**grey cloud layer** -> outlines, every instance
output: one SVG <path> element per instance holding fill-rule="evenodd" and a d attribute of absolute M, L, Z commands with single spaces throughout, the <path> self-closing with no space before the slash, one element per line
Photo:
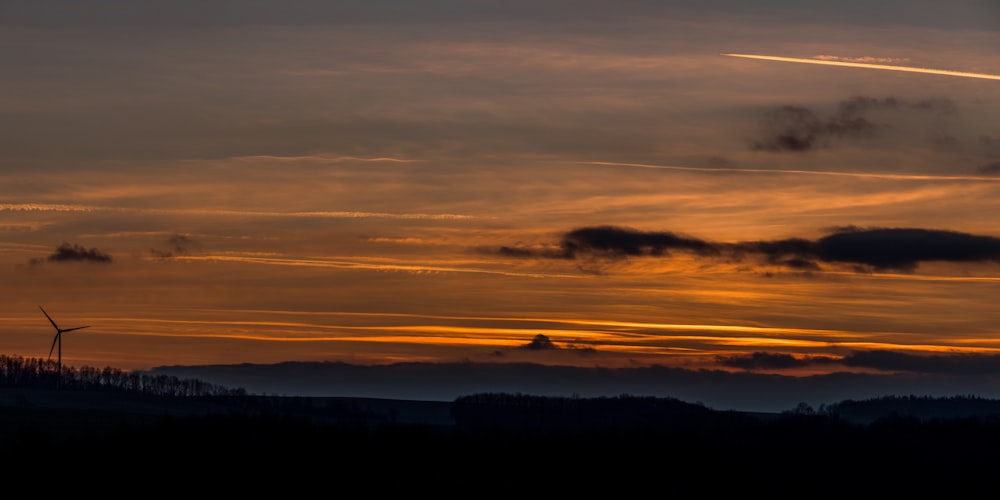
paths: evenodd
<path fill-rule="evenodd" d="M 824 356 L 803 358 L 781 353 L 755 352 L 747 355 L 729 356 L 721 356 L 717 358 L 723 366 L 749 370 L 772 369 L 788 369 L 804 367 L 819 364 L 830 364 L 838 362 L 838 359 Z"/>
<path fill-rule="evenodd" d="M 557 248 L 542 250 L 505 246 L 498 249 L 499 254 L 514 257 L 531 257 L 575 259 L 583 255 L 608 259 L 645 256 L 652 257 L 668 257 L 672 251 L 690 252 L 698 256 L 742 261 L 747 256 L 759 256 L 768 264 L 799 270 L 822 270 L 820 263 L 842 263 L 854 265 L 858 271 L 882 270 L 913 271 L 923 262 L 936 261 L 963 262 L 1000 262 L 1000 238 L 943 230 L 915 228 L 874 228 L 842 227 L 819 239 L 792 238 L 731 243 L 714 242 L 664 231 L 641 231 L 629 228 L 610 226 L 577 228 L 564 234 Z"/>
<path fill-rule="evenodd" d="M 825 22 L 877 24 L 889 21 L 897 24 L 919 26 L 929 25 L 962 29 L 995 29 L 998 7 L 989 0 L 964 0 L 950 3 L 948 9 L 941 9 L 937 0 L 909 0 L 905 16 L 900 16 L 896 5 L 860 0 L 843 0 L 834 4 L 811 2 L 807 8 L 798 8 L 800 3 L 775 0 L 749 3 L 741 0 L 662 0 L 654 2 L 628 0 L 584 2 L 552 0 L 543 3 L 518 0 L 499 2 L 470 2 L 463 0 L 427 0 L 419 2 L 392 0 L 345 0 L 329 1 L 307 0 L 242 0 L 238 2 L 223 0 L 149 0 L 138 3 L 131 0 L 91 0 L 85 3 L 74 0 L 4 0 L 0 25 L 39 25 L 220 26 L 255 24 L 303 25 L 320 23 L 331 24 L 402 22 L 418 23 L 481 19 L 490 20 L 530 17 L 546 27 L 557 21 L 588 19 L 606 22 L 610 19 L 647 17 L 655 15 L 703 12 L 705 17 L 716 18 L 727 15 L 758 15 L 760 20 L 775 16 L 785 22 L 807 22 L 822 18 Z"/>
<path fill-rule="evenodd" d="M 808 357 L 796 357 L 789 354 L 761 352 L 736 356 L 721 356 L 717 359 L 725 366 L 749 370 L 770 369 L 788 369 L 819 365 L 837 364 L 858 368 L 869 368 L 883 371 L 933 374 L 992 375 L 1000 374 L 1000 354 L 963 354 L 919 355 L 882 350 L 855 351 L 841 358 L 824 356 Z"/>
<path fill-rule="evenodd" d="M 0 6 L 0 25 L 18 26 L 0 34 L 0 55 L 9 63 L 0 69 L 0 93 L 11 97 L 0 112 L 0 164 L 8 169 L 55 170 L 112 159 L 123 163 L 259 155 L 303 155 L 328 152 L 366 156 L 442 156 L 495 158 L 504 154 L 552 155 L 640 162 L 676 155 L 677 161 L 745 149 L 742 139 L 754 131 L 731 115 L 742 105 L 728 83 L 728 61 L 711 61 L 737 41 L 716 34 L 746 28 L 745 13 L 767 19 L 767 12 L 791 15 L 784 2 L 752 5 L 734 0 L 645 2 L 469 2 L 434 0 L 428 2 L 275 0 L 141 2 L 106 0 L 88 2 L 11 0 Z M 888 109 L 892 103 L 878 98 L 862 109 L 856 104 L 832 118 L 807 108 L 776 113 L 778 130 L 755 141 L 761 149 L 816 148 L 825 138 L 872 132 L 871 108 Z M 828 21 L 849 11 L 839 6 L 817 17 L 814 5 L 800 13 Z M 907 23 L 931 2 L 908 3 Z M 733 16 L 733 24 L 717 25 L 719 16 Z M 968 16 L 965 26 L 986 16 Z M 684 22 L 698 17 L 711 23 Z M 900 110 L 915 103 L 899 101 Z M 962 9 L 950 5 L 949 16 Z"/>

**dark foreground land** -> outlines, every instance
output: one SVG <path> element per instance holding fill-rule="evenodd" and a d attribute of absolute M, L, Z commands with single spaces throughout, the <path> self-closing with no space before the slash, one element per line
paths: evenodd
<path fill-rule="evenodd" d="M 1000 466 L 1000 420 L 995 401 L 968 399 L 889 398 L 870 402 L 845 402 L 817 412 L 807 408 L 767 416 L 723 411 L 669 399 L 633 397 L 586 399 L 499 394 L 470 395 L 451 402 L 392 401 L 357 398 L 305 398 L 250 396 L 162 397 L 124 393 L 5 388 L 0 393 L 0 468 L 10 478 L 51 473 L 46 487 L 67 488 L 76 481 L 88 488 L 101 487 L 109 494 L 136 482 L 161 493 L 203 492 L 212 487 L 228 493 L 259 493 L 281 487 L 284 494 L 316 490 L 339 496 L 360 488 L 375 496 L 432 492 L 481 496 L 542 493 L 674 494 L 820 497 L 881 494 L 927 497 L 985 495 L 993 491 Z"/>

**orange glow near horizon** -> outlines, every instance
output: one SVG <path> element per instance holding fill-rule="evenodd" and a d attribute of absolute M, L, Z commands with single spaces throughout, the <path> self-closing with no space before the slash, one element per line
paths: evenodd
<path fill-rule="evenodd" d="M 156 318 L 86 317 L 80 320 L 101 325 L 101 330 L 90 333 L 89 337 L 119 336 L 157 338 L 182 346 L 187 341 L 229 340 L 281 344 L 339 345 L 371 346 L 368 361 L 381 364 L 395 356 L 389 352 L 376 354 L 377 346 L 406 345 L 421 349 L 468 348 L 519 351 L 538 335 L 546 336 L 557 348 L 550 353 L 583 353 L 587 348 L 606 355 L 623 356 L 632 361 L 612 362 L 606 358 L 604 365 L 670 365 L 679 363 L 681 358 L 700 358 L 710 365 L 713 358 L 748 354 L 747 349 L 763 352 L 785 352 L 796 349 L 806 349 L 809 356 L 840 357 L 843 350 L 887 350 L 931 354 L 1000 354 L 1000 347 L 991 347 L 973 339 L 959 339 L 949 344 L 893 342 L 879 341 L 887 334 L 796 328 L 783 328 L 746 325 L 652 323 L 563 318 L 463 316 L 342 312 L 252 311 L 231 310 L 233 315 L 266 314 L 271 316 L 332 317 L 391 320 L 377 324 L 330 324 L 314 321 L 175 320 Z M 446 320 L 456 324 L 392 324 L 408 319 Z M 517 323 L 536 326 L 468 326 L 468 322 Z M 139 325 L 165 325 L 164 331 Z M 545 324 L 563 326 L 559 328 L 537 327 Z M 719 335 L 696 334 L 692 332 L 715 332 Z M 73 341 L 87 343 L 82 335 Z M 903 340 L 903 333 L 891 334 Z M 219 314 L 226 310 L 204 312 Z"/>

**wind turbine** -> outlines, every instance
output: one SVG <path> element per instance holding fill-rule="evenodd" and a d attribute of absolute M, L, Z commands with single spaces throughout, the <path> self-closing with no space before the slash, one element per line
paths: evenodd
<path fill-rule="evenodd" d="M 89 327 L 89 325 L 64 329 L 60 328 L 41 306 L 39 306 L 40 309 L 56 330 L 56 334 L 53 341 L 48 358 L 50 361 L 53 348 L 54 350 L 58 344 L 57 364 L 58 374 L 57 383 L 61 381 L 61 337 L 64 332 L 67 332 L 81 329 Z"/>

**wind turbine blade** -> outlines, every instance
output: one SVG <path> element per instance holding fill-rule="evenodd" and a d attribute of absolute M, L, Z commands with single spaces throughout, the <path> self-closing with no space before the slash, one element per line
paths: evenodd
<path fill-rule="evenodd" d="M 59 330 L 59 328 L 54 321 L 40 305 L 39 307 L 40 309 L 53 326 L 54 327 L 58 330 Z"/>
<path fill-rule="evenodd" d="M 48 357 L 50 360 L 53 351 L 60 337 L 61 333 L 62 332 L 60 332 L 55 335 L 51 348 L 50 346 L 50 351 Z"/>
<path fill-rule="evenodd" d="M 73 327 L 75 328 L 64 329 L 60 330 L 60 333 L 67 332 L 80 329 L 87 328 L 90 326 L 88 325 L 89 326 Z"/>

